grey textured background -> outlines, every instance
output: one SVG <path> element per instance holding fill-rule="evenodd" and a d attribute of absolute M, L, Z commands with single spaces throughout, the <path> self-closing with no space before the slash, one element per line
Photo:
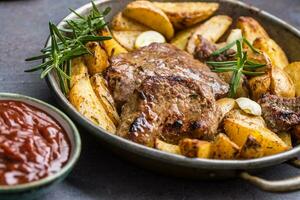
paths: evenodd
<path fill-rule="evenodd" d="M 99 146 L 96 140 L 83 130 L 81 130 L 83 142 L 83 149 L 81 157 L 78 163 L 70 176 L 62 183 L 58 185 L 47 195 L 42 199 L 49 200 L 77 200 L 112 199 L 221 199 L 225 200 L 242 199 L 257 199 L 261 200 L 268 199 L 300 199 L 300 192 L 285 194 L 272 194 L 263 192 L 258 190 L 249 184 L 237 179 L 218 182 L 208 182 L 185 180 L 168 177 L 144 170 L 125 161 Z M 48 29 L 47 24 L 49 20 L 55 23 L 59 22 L 62 18 L 68 14 L 68 7 L 76 8 L 88 2 L 88 0 L 0 0 L 0 92 L 14 92 L 29 95 L 46 101 L 50 103 L 55 104 L 50 92 L 45 83 L 39 79 L 38 74 L 28 74 L 22 72 L 30 66 L 24 62 L 25 58 L 36 54 L 43 45 L 48 35 Z M 300 0 L 245 0 L 249 3 L 266 10 L 276 15 L 297 27 L 300 28 Z M 261 176 L 272 179 L 281 178 L 299 175 L 299 171 L 286 165 L 282 165 L 274 167 L 268 171 L 264 172 Z"/>

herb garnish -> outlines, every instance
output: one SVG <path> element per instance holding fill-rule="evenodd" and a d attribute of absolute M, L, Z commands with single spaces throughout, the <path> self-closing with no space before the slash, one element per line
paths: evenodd
<path fill-rule="evenodd" d="M 85 46 L 86 43 L 92 41 L 99 41 L 108 40 L 112 38 L 109 36 L 98 36 L 97 32 L 102 29 L 106 28 L 107 24 L 103 18 L 109 13 L 111 9 L 107 8 L 102 12 L 100 12 L 92 0 L 92 5 L 93 7 L 91 11 L 87 16 L 83 16 L 79 14 L 74 10 L 70 9 L 79 19 L 70 20 L 66 21 L 68 28 L 64 28 L 58 29 L 56 25 L 50 22 L 49 23 L 51 46 L 41 49 L 42 55 L 32 57 L 25 60 L 30 61 L 43 59 L 45 61 L 43 63 L 25 71 L 26 72 L 32 72 L 36 71 L 41 70 L 40 78 L 45 78 L 47 74 L 53 70 L 55 70 L 59 80 L 61 89 L 64 94 L 67 94 L 70 86 L 71 59 L 87 54 L 91 53 Z"/>
<path fill-rule="evenodd" d="M 222 61 L 224 62 L 211 61 L 205 62 L 209 65 L 210 65 L 215 68 L 211 71 L 219 73 L 226 72 L 233 72 L 230 84 L 230 90 L 229 97 L 233 98 L 236 95 L 237 89 L 239 85 L 242 74 L 249 76 L 256 76 L 265 74 L 266 73 L 262 71 L 258 72 L 254 71 L 250 71 L 248 70 L 253 70 L 266 66 L 265 64 L 261 64 L 253 62 L 249 60 L 248 59 L 247 51 L 243 51 L 243 44 L 247 45 L 254 53 L 261 53 L 260 51 L 256 49 L 251 45 L 249 41 L 244 38 L 237 40 L 216 51 L 212 53 L 212 56 L 217 56 L 225 52 L 231 48 L 236 44 L 237 50 L 234 61 Z"/>

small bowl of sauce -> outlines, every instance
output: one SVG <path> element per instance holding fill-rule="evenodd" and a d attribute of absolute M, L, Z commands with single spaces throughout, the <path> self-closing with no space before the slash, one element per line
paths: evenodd
<path fill-rule="evenodd" d="M 64 179 L 71 170 L 78 159 L 81 147 L 80 137 L 78 131 L 72 121 L 63 113 L 54 107 L 37 99 L 17 94 L 0 93 L 0 199 L 20 199 L 20 194 L 22 199 L 29 199 L 36 198 L 47 190 L 48 187 Z"/>

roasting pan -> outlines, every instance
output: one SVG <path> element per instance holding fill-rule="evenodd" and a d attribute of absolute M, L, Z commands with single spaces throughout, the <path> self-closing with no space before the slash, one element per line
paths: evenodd
<path fill-rule="evenodd" d="M 266 169 L 271 166 L 286 163 L 296 167 L 300 168 L 300 160 L 296 160 L 300 152 L 300 145 L 286 152 L 271 156 L 261 158 L 246 160 L 218 160 L 191 158 L 164 152 L 137 144 L 130 141 L 111 134 L 101 128 L 96 126 L 90 121 L 81 115 L 68 101 L 61 91 L 57 80 L 54 73 L 47 75 L 47 82 L 55 97 L 61 107 L 69 116 L 90 133 L 97 137 L 102 145 L 107 146 L 110 150 L 126 159 L 131 161 L 145 168 L 173 176 L 197 179 L 225 179 L 237 177 L 244 179 L 264 190 L 274 192 L 285 192 L 300 189 L 300 177 L 294 177 L 283 180 L 273 181 L 265 180 L 254 175 L 258 171 Z M 270 35 L 285 51 L 291 61 L 300 60 L 300 31 L 278 18 L 262 10 L 238 1 L 232 0 L 214 1 L 220 3 L 220 8 L 217 14 L 225 14 L 229 15 L 235 19 L 240 16 L 252 16 L 262 23 Z M 113 8 L 105 20 L 111 21 L 112 17 L 124 7 L 131 0 L 99 0 L 94 3 L 102 10 L 107 7 Z M 84 15 L 91 9 L 92 5 L 89 3 L 77 9 L 77 12 Z M 65 25 L 65 20 L 76 18 L 75 14 L 70 14 L 59 23 L 60 27 Z M 50 45 L 48 40 L 46 46 Z"/>

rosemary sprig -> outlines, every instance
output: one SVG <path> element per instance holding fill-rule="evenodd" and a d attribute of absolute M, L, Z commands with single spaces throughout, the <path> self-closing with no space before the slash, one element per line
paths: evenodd
<path fill-rule="evenodd" d="M 108 40 L 112 38 L 109 36 L 98 36 L 97 32 L 107 26 L 107 24 L 103 18 L 110 12 L 110 8 L 106 8 L 103 12 L 100 12 L 92 0 L 92 5 L 93 7 L 91 11 L 87 16 L 83 16 L 79 14 L 74 10 L 70 9 L 78 18 L 73 20 L 66 21 L 69 27 L 60 29 L 54 24 L 49 21 L 49 26 L 51 46 L 41 49 L 41 55 L 36 56 L 26 59 L 26 61 L 43 60 L 45 61 L 41 64 L 33 67 L 30 69 L 24 71 L 27 72 L 32 72 L 36 71 L 41 70 L 40 76 L 43 80 L 53 69 L 55 71 L 59 81 L 61 89 L 64 94 L 67 94 L 70 86 L 71 59 L 90 53 L 90 52 L 85 46 L 86 42 Z"/>
<path fill-rule="evenodd" d="M 264 64 L 256 63 L 249 60 L 248 61 L 248 56 L 246 51 L 243 51 L 243 44 L 248 46 L 254 53 L 261 53 L 260 51 L 253 47 L 247 39 L 243 38 L 241 38 L 212 53 L 211 55 L 213 56 L 217 56 L 223 53 L 224 53 L 235 45 L 236 45 L 237 49 L 236 55 L 235 56 L 235 60 L 231 61 L 225 61 L 219 62 L 215 61 L 211 61 L 205 62 L 209 65 L 213 67 L 212 71 L 215 72 L 219 73 L 226 72 L 233 72 L 232 75 L 230 84 L 230 88 L 229 97 L 233 98 L 234 97 L 236 96 L 237 89 L 239 85 L 241 77 L 243 74 L 247 76 L 256 76 L 265 74 L 265 72 L 261 71 L 263 72 L 250 71 L 248 70 L 253 70 L 267 66 Z"/>

